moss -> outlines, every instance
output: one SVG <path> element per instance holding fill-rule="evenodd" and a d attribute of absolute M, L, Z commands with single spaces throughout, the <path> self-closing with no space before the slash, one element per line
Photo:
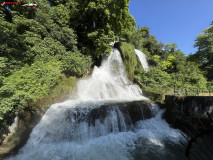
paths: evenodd
<path fill-rule="evenodd" d="M 124 42 L 120 42 L 115 44 L 115 48 L 117 48 L 121 53 L 121 54 L 125 68 L 127 75 L 130 80 L 133 80 L 135 71 L 137 66 L 138 66 L 139 59 L 138 61 L 137 58 L 134 48 L 131 44 Z"/>
<path fill-rule="evenodd" d="M 77 78 L 76 77 L 72 77 L 72 76 L 68 78 L 64 77 L 62 81 L 52 90 L 52 94 L 50 95 L 56 95 L 67 94 L 71 92 L 71 88 L 72 90 L 75 86 L 77 82 Z"/>
<path fill-rule="evenodd" d="M 149 98 L 151 100 L 158 103 L 159 105 L 159 103 L 162 104 L 164 103 L 165 98 L 165 94 L 157 92 L 154 92 L 149 90 L 143 89 L 143 94 L 144 96 Z"/>

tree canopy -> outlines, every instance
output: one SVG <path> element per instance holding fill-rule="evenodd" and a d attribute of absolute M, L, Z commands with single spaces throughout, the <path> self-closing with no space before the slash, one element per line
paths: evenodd
<path fill-rule="evenodd" d="M 197 47 L 197 51 L 195 54 L 191 55 L 190 54 L 189 60 L 196 62 L 203 70 L 207 71 L 207 77 L 209 80 L 213 80 L 213 22 L 212 22 L 210 27 L 209 27 L 202 32 L 204 33 L 199 34 L 195 41 L 195 47 Z"/>

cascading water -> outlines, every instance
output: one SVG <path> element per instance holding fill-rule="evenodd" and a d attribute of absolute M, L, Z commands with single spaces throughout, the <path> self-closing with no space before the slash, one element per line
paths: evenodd
<path fill-rule="evenodd" d="M 141 95 L 142 91 L 137 86 L 132 84 L 127 78 L 121 57 L 119 51 L 114 49 L 108 58 L 104 59 L 100 68 L 95 67 L 91 77 L 78 81 L 76 94 L 72 95 L 72 99 L 65 102 L 52 105 L 47 111 L 38 125 L 33 130 L 27 143 L 15 157 L 7 158 L 11 160 L 100 160 L 129 160 L 174 159 L 185 159 L 177 148 L 182 137 L 179 131 L 174 129 L 170 128 L 168 124 L 161 118 L 163 111 L 158 109 L 154 104 L 148 103 L 149 100 Z M 140 101 L 146 102 L 150 112 L 151 118 L 146 119 L 146 114 L 149 113 L 145 108 L 141 107 L 133 113 L 135 104 L 140 104 Z M 137 120 L 139 113 L 143 118 L 138 117 L 142 120 Z M 127 110 L 129 104 L 134 105 L 130 106 Z"/>
<path fill-rule="evenodd" d="M 146 55 L 144 53 L 139 50 L 135 49 L 135 52 L 137 56 L 138 56 L 143 67 L 145 71 L 148 71 L 149 68 L 148 63 L 146 57 Z"/>
<path fill-rule="evenodd" d="M 16 132 L 18 124 L 18 117 L 16 116 L 13 123 L 9 128 L 10 132 L 10 134 L 12 134 Z"/>
<path fill-rule="evenodd" d="M 117 99 L 121 99 L 128 100 L 139 99 L 146 98 L 141 96 L 142 91 L 141 90 L 138 86 L 134 85 L 128 80 L 122 60 L 120 53 L 116 48 L 109 57 L 104 59 L 100 68 L 96 67 L 95 66 L 91 77 L 86 79 L 80 80 L 78 84 L 77 85 L 77 91 L 74 97 L 72 98 L 77 99 L 84 100 Z"/>

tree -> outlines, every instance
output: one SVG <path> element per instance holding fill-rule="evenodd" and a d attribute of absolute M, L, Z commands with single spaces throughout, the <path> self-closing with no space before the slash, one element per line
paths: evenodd
<path fill-rule="evenodd" d="M 173 53 L 177 47 L 178 46 L 174 43 L 168 44 L 170 43 L 166 44 L 164 48 L 165 48 L 165 50 L 171 53 Z"/>
<path fill-rule="evenodd" d="M 14 117 L 16 116 L 16 112 L 19 114 L 20 111 L 27 108 L 28 110 L 32 109 L 28 106 L 28 103 L 34 101 L 38 98 L 48 95 L 55 85 L 59 82 L 62 77 L 59 62 L 46 62 L 48 63 L 40 62 L 36 62 L 30 66 L 26 65 L 19 70 L 7 77 L 2 80 L 0 78 L 2 84 L 0 84 L 0 145 L 4 135 L 9 133 L 8 125 L 9 127 L 13 122 Z"/>
<path fill-rule="evenodd" d="M 154 67 L 152 68 L 150 68 L 148 72 L 144 72 L 140 75 L 137 75 L 136 78 L 138 80 L 144 84 L 148 87 L 153 88 L 153 90 L 158 89 L 165 89 L 165 90 L 172 86 L 171 79 L 171 75 L 170 75 L 166 72 Z"/>
<path fill-rule="evenodd" d="M 142 27 L 137 29 L 136 29 L 126 32 L 126 34 L 124 36 L 127 42 L 131 43 L 135 48 L 140 50 L 144 52 L 147 56 L 149 60 L 150 58 L 151 60 L 152 56 L 157 55 L 161 56 L 163 53 L 163 52 L 162 48 L 164 47 L 163 43 L 160 42 L 156 39 L 157 38 L 149 33 L 149 28 L 147 27 Z"/>
<path fill-rule="evenodd" d="M 206 88 L 207 83 L 206 79 L 203 74 L 203 73 L 199 68 L 197 64 L 193 62 L 189 62 L 187 61 L 182 65 L 178 65 L 177 68 L 177 73 L 173 73 L 173 78 L 175 87 L 180 88 L 184 87 L 187 88 Z"/>
<path fill-rule="evenodd" d="M 189 56 L 189 60 L 195 62 L 199 64 L 202 70 L 206 70 L 208 72 L 207 77 L 209 80 L 213 80 L 213 21 L 211 25 L 211 26 L 204 30 L 203 33 L 199 34 L 195 41 L 195 45 L 193 46 L 197 47 L 198 51 L 194 54 Z"/>
<path fill-rule="evenodd" d="M 129 14 L 128 5 L 130 0 L 79 0 L 76 8 L 78 9 L 78 24 L 75 29 L 76 29 L 78 37 L 80 42 L 79 47 L 87 47 L 91 49 L 90 54 L 93 54 L 93 56 L 98 56 L 105 51 L 109 51 L 110 46 L 108 44 L 112 41 L 114 41 L 116 37 L 120 37 L 129 30 L 134 29 L 135 25 L 135 21 L 133 17 Z"/>
<path fill-rule="evenodd" d="M 199 58 L 200 61 L 202 65 L 208 65 L 209 63 L 213 63 L 213 23 L 212 21 L 212 26 L 208 28 L 203 31 L 204 33 L 199 34 L 195 41 L 196 43 L 195 42 L 195 47 L 198 47 L 198 50 L 196 54 Z"/>
<path fill-rule="evenodd" d="M 161 63 L 160 61 L 159 67 L 163 70 L 171 73 L 172 72 L 173 72 L 176 66 L 176 57 L 172 56 L 174 55 L 169 55 L 166 60 L 162 61 Z"/>

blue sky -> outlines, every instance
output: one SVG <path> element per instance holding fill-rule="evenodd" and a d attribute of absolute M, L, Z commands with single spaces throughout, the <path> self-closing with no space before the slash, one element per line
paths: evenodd
<path fill-rule="evenodd" d="M 146 26 L 150 28 L 150 33 L 156 36 L 158 40 L 165 44 L 169 43 L 173 43 L 173 42 L 177 44 L 179 49 L 187 55 L 190 53 L 193 53 L 197 50 L 193 46 L 195 42 L 194 41 L 199 33 L 206 28 L 210 26 L 211 21 L 213 21 L 213 0 L 130 0 L 129 8 L 131 15 L 133 15 L 136 21 L 137 25 L 141 26 Z"/>

